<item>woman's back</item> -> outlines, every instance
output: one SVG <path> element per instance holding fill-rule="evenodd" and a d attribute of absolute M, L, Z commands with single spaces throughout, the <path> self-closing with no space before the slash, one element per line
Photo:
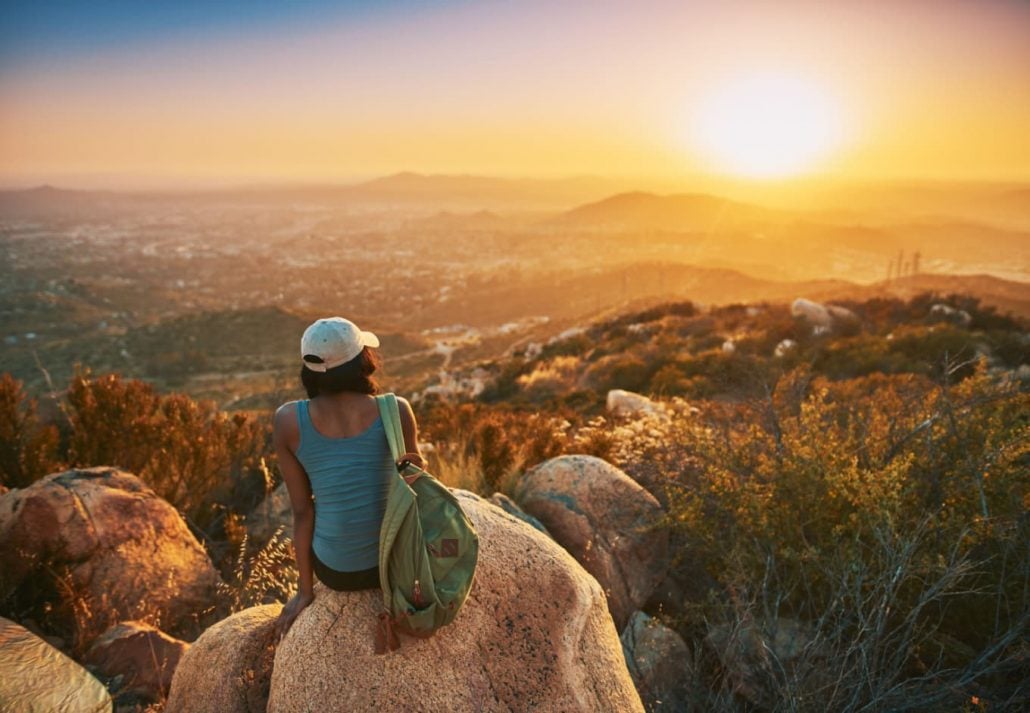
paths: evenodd
<path fill-rule="evenodd" d="M 369 419 L 368 405 L 376 406 L 374 399 L 364 396 L 364 403 L 354 403 L 351 408 L 331 400 L 297 401 L 297 418 L 300 437 L 296 455 L 308 476 L 315 504 L 315 520 L 312 548 L 319 560 L 336 571 L 355 571 L 375 567 L 378 563 L 379 530 L 386 502 L 389 481 L 395 470 L 381 419 L 376 414 L 370 425 L 358 431 Z M 318 422 L 329 434 L 321 432 L 312 419 L 312 409 Z M 355 434 L 344 436 L 330 435 L 343 432 Z"/>

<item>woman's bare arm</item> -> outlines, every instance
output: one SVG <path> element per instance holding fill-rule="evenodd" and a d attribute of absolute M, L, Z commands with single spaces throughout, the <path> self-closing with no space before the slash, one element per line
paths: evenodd
<path fill-rule="evenodd" d="M 406 454 L 401 458 L 409 460 L 417 466 L 424 468 L 426 464 L 418 449 L 417 423 L 410 403 L 402 397 L 397 398 Z"/>
<path fill-rule="evenodd" d="M 284 607 L 279 623 L 280 635 L 284 635 L 294 619 L 313 598 L 313 569 L 311 554 L 314 520 L 314 508 L 310 483 L 306 473 L 294 454 L 299 442 L 299 430 L 296 413 L 296 403 L 290 403 L 279 408 L 275 416 L 273 438 L 279 466 L 290 498 L 294 520 L 293 542 L 298 571 L 298 595 Z"/>

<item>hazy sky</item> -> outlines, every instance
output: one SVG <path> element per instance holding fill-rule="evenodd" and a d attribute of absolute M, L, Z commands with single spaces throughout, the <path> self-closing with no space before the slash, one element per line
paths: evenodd
<path fill-rule="evenodd" d="M 340 180 L 404 170 L 538 176 L 589 174 L 676 179 L 737 172 L 770 145 L 799 159 L 791 170 L 844 177 L 1030 178 L 1030 3 L 1025 0 L 645 1 L 328 2 L 320 0 L 225 2 L 45 2 L 2 3 L 0 18 L 0 182 L 8 186 L 47 182 L 76 186 L 166 184 L 194 181 Z"/>

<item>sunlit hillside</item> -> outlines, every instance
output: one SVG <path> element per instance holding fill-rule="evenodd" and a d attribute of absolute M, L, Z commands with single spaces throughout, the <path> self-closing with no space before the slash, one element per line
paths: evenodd
<path fill-rule="evenodd" d="M 358 711 L 717 713 L 1022 713 L 1030 709 L 1030 9 L 1027 0 L 700 0 L 169 2 L 6 2 L 0 14 L 0 711 L 159 713 Z"/>

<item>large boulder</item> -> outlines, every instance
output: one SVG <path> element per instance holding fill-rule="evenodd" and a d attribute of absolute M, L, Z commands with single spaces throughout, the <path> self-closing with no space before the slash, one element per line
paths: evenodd
<path fill-rule="evenodd" d="M 16 489 L 0 496 L 0 597 L 37 596 L 48 588 L 89 609 L 96 635 L 121 620 L 140 620 L 157 625 L 170 632 L 189 631 L 199 615 L 210 608 L 219 578 L 205 551 L 175 509 L 133 475 L 113 468 L 99 467 L 52 474 L 23 489 Z"/>
<path fill-rule="evenodd" d="M 120 699 L 130 696 L 148 702 L 157 701 L 167 694 L 174 672 L 183 655 L 189 649 L 189 644 L 169 636 L 158 629 L 142 622 L 127 621 L 112 627 L 95 640 L 86 654 L 85 663 L 95 672 L 106 679 L 118 682 L 116 688 Z"/>
<path fill-rule="evenodd" d="M 622 471 L 601 459 L 592 456 L 568 455 L 551 459 L 527 472 L 519 484 L 515 497 L 524 510 L 540 520 L 557 542 L 561 545 L 600 582 L 606 594 L 611 612 L 617 626 L 623 627 L 633 611 L 642 607 L 668 570 L 668 531 L 657 526 L 663 510 L 656 498 Z"/>
<path fill-rule="evenodd" d="M 108 713 L 112 708 L 111 698 L 103 684 L 73 660 L 23 627 L 10 620 L 0 617 L 0 710 L 30 713 Z"/>
<path fill-rule="evenodd" d="M 222 620 L 206 630 L 190 647 L 175 670 L 165 710 L 181 713 L 265 713 L 268 696 L 275 648 L 275 624 L 283 606 L 279 604 L 270 604 L 247 609 Z M 325 682 L 337 680 L 334 675 Z"/>
<path fill-rule="evenodd" d="M 690 677 L 691 657 L 687 644 L 678 633 L 640 611 L 635 611 L 620 637 L 629 672 L 649 711 L 678 711 L 687 709 L 688 681 Z"/>
<path fill-rule="evenodd" d="M 466 711 L 643 711 L 626 666 L 601 587 L 560 546 L 535 529 L 471 493 L 456 491 L 480 538 L 479 562 L 471 594 L 454 622 L 426 640 L 403 637 L 400 649 L 381 656 L 374 653 L 374 633 L 383 598 L 379 589 L 339 593 L 316 584 L 314 601 L 298 618 L 276 652 L 268 708 L 269 713 L 300 711 L 427 710 Z"/>

